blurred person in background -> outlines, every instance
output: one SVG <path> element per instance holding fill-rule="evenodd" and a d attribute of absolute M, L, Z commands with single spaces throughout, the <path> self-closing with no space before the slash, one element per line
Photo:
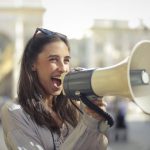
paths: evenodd
<path fill-rule="evenodd" d="M 126 141 L 127 139 L 128 132 L 127 128 L 128 130 L 126 118 L 127 112 L 127 103 L 126 101 L 128 100 L 124 100 L 119 97 L 117 98 L 116 99 L 116 108 L 115 113 L 116 111 L 115 122 L 116 120 L 115 129 L 115 139 L 116 141 L 121 140 Z"/>
<path fill-rule="evenodd" d="M 29 41 L 26 46 L 22 57 L 20 74 L 18 90 L 18 96 L 15 100 L 8 103 L 3 107 L 2 112 L 2 122 L 5 142 L 9 150 L 18 150 L 22 149 L 33 150 L 56 150 L 60 149 L 65 150 L 106 150 L 108 142 L 107 138 L 105 135 L 106 131 L 102 131 L 101 127 L 99 125 L 106 121 L 104 118 L 96 113 L 92 110 L 85 106 L 84 106 L 82 110 L 80 108 L 81 104 L 77 104 L 76 101 L 72 101 L 62 94 L 61 74 L 69 72 L 70 64 L 70 49 L 67 38 L 65 35 L 47 30 L 42 28 L 37 28 L 34 35 Z M 95 99 L 94 103 L 101 108 L 105 109 L 105 104 L 102 100 L 96 101 Z M 83 114 L 79 112 L 82 111 Z"/>

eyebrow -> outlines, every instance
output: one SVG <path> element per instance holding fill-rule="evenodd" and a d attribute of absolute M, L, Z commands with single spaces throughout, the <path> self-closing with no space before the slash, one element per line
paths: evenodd
<path fill-rule="evenodd" d="M 48 58 L 56 57 L 60 57 L 57 55 L 49 55 Z M 70 58 L 72 57 L 68 56 L 63 57 L 65 58 L 72 59 Z"/>

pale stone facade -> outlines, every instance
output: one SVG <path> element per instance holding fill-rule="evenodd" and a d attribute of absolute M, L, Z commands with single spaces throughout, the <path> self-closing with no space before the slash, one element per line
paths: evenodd
<path fill-rule="evenodd" d="M 130 21 L 128 20 L 108 20 L 99 19 L 95 20 L 93 25 L 90 30 L 90 36 L 86 36 L 86 33 L 85 36 L 80 40 L 76 40 L 74 39 L 70 40 L 72 49 L 72 55 L 75 56 L 72 60 L 73 60 L 73 65 L 75 66 L 79 66 L 88 68 L 103 67 L 114 65 L 122 61 L 129 55 L 133 48 L 139 41 L 144 40 L 150 40 L 150 28 L 147 28 L 142 22 L 138 25 L 140 26 L 134 27 L 134 28 L 130 26 Z"/>
<path fill-rule="evenodd" d="M 0 87 L 0 95 L 5 95 L 11 97 L 15 97 L 17 85 L 19 68 L 19 62 L 24 46 L 27 41 L 32 35 L 36 27 L 41 27 L 43 22 L 43 15 L 45 11 L 45 10 L 42 4 L 42 0 L 34 1 L 36 0 L 1 0 L 0 3 L 0 55 Z"/>

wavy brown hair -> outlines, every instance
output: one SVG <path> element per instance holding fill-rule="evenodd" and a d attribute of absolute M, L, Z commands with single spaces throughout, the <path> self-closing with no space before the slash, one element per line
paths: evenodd
<path fill-rule="evenodd" d="M 30 115 L 31 119 L 36 122 L 39 126 L 43 126 L 48 128 L 51 131 L 56 132 L 60 134 L 60 129 L 58 125 L 51 115 L 44 107 L 42 103 L 46 98 L 46 93 L 42 87 L 38 79 L 36 71 L 32 71 L 32 65 L 35 61 L 38 55 L 42 50 L 45 45 L 56 41 L 63 41 L 67 46 L 69 51 L 70 51 L 70 47 L 68 41 L 66 37 L 63 37 L 56 33 L 51 35 L 48 35 L 41 32 L 42 33 L 39 33 L 29 40 L 24 50 L 21 62 L 21 66 L 19 82 L 18 89 L 18 100 L 23 109 L 26 113 Z M 55 96 L 53 99 L 53 110 L 58 114 L 60 118 L 64 123 L 68 122 L 70 124 L 74 127 L 76 126 L 78 121 L 77 116 L 77 112 L 73 102 L 68 99 L 61 93 L 59 96 Z"/>

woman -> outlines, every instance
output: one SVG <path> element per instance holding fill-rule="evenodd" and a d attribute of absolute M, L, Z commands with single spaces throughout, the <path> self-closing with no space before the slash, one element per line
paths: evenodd
<path fill-rule="evenodd" d="M 37 28 L 34 35 L 27 44 L 22 57 L 20 75 L 18 90 L 18 98 L 14 101 L 7 104 L 3 107 L 2 114 L 2 122 L 4 133 L 5 142 L 9 150 L 55 150 L 59 149 L 66 150 L 92 150 L 102 150 L 106 149 L 107 145 L 107 139 L 98 126 L 104 119 L 93 111 L 86 107 L 82 110 L 84 111 L 83 116 L 79 113 L 77 104 L 66 98 L 62 93 L 62 86 L 60 78 L 62 74 L 69 72 L 70 53 L 70 49 L 67 38 L 65 35 L 47 30 L 48 29 Z M 101 100 L 99 101 L 95 101 L 95 104 L 100 106 L 104 109 L 105 105 Z"/>

